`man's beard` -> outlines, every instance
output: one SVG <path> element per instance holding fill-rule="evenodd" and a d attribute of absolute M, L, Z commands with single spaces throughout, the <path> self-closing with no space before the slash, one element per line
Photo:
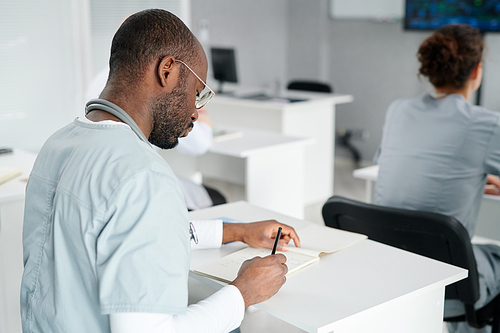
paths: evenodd
<path fill-rule="evenodd" d="M 173 149 L 178 143 L 178 139 L 188 128 L 192 128 L 193 124 L 191 120 L 191 116 L 188 112 L 187 93 L 186 94 L 185 84 L 180 84 L 169 93 L 161 97 L 158 97 L 153 103 L 152 107 L 154 124 L 153 125 L 153 129 L 148 139 L 150 143 L 163 149 Z"/>

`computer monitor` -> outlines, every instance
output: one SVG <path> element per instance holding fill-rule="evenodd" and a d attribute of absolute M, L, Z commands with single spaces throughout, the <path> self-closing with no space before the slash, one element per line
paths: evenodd
<path fill-rule="evenodd" d="M 404 27 L 408 30 L 435 30 L 446 24 L 461 23 L 465 23 L 477 28 L 484 32 L 491 31 L 500 32 L 500 0 L 406 0 Z"/>
<path fill-rule="evenodd" d="M 213 73 L 214 77 L 219 83 L 218 93 L 222 93 L 222 88 L 223 82 L 230 82 L 237 83 L 237 77 L 235 57 L 235 53 L 234 49 L 228 48 L 211 48 L 211 53 L 212 65 Z"/>

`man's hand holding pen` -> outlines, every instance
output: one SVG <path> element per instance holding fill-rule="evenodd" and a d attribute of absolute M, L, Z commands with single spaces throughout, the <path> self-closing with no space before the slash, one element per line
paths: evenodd
<path fill-rule="evenodd" d="M 231 284 L 236 286 L 240 291 L 245 302 L 245 307 L 262 302 L 268 299 L 278 292 L 281 287 L 286 281 L 285 275 L 288 271 L 286 264 L 286 257 L 282 254 L 277 254 L 264 257 L 265 258 L 257 257 L 244 261 L 238 273 L 238 276 Z"/>
<path fill-rule="evenodd" d="M 237 277 L 231 284 L 237 287 L 240 291 L 245 302 L 245 307 L 264 301 L 276 294 L 281 287 L 286 281 L 285 275 L 288 271 L 286 264 L 286 257 L 282 254 L 273 254 L 263 258 L 256 257 L 246 261 L 242 264 Z M 295 245 L 300 248 L 300 241 L 295 231 L 292 227 L 285 225 L 273 220 L 259 222 L 249 223 L 224 223 L 223 236 L 223 243 L 234 241 L 241 241 L 253 247 L 260 248 L 268 248 L 273 249 L 273 245 L 280 251 L 284 251 L 288 250 L 288 242 L 293 239 Z M 277 231 L 281 228 L 281 232 Z"/>

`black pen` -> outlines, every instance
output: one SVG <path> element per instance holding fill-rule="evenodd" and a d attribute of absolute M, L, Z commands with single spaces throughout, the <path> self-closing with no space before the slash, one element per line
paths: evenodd
<path fill-rule="evenodd" d="M 272 251 L 272 253 L 270 254 L 274 255 L 276 253 L 277 247 L 281 234 L 282 229 L 283 228 L 279 227 L 277 233 L 274 244 Z"/>

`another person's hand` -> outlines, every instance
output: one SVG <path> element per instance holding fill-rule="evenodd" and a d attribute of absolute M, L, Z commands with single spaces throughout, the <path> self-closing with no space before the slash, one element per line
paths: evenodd
<path fill-rule="evenodd" d="M 486 194 L 495 195 L 500 195 L 500 179 L 499 177 L 494 175 L 488 174 L 487 176 L 487 180 L 484 193 Z"/>
<path fill-rule="evenodd" d="M 258 257 L 244 261 L 235 280 L 231 284 L 237 287 L 240 291 L 243 297 L 245 304 L 245 308 L 251 305 L 265 301 L 277 293 L 286 280 L 285 276 L 288 271 L 286 264 L 286 258 L 283 254 L 268 255 L 264 258 Z"/>
<path fill-rule="evenodd" d="M 279 227 L 282 228 L 281 236 L 277 248 L 280 251 L 288 251 L 288 243 L 293 239 L 295 246 L 300 248 L 300 241 L 293 227 L 271 220 L 263 221 L 250 223 L 224 223 L 223 228 L 223 243 L 234 241 L 241 241 L 255 248 L 273 248 L 275 238 Z"/>

